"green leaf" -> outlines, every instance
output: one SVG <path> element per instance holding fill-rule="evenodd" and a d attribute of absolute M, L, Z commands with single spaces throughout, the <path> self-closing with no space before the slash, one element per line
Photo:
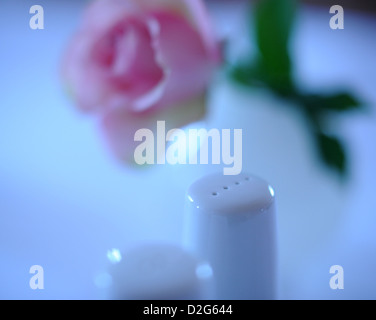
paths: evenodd
<path fill-rule="evenodd" d="M 262 76 L 262 73 L 257 69 L 257 65 L 249 63 L 241 63 L 239 64 L 234 66 L 229 69 L 230 75 L 233 80 L 243 85 L 250 86 L 264 86 L 266 85 L 265 80 Z"/>
<path fill-rule="evenodd" d="M 355 110 L 361 108 L 361 103 L 354 97 L 348 93 L 337 93 L 339 94 L 327 95 L 321 95 L 317 94 L 311 95 L 306 95 L 302 97 L 304 104 L 307 108 L 318 110 L 326 110 L 339 112 Z"/>
<path fill-rule="evenodd" d="M 348 93 L 340 93 L 333 95 L 324 97 L 323 103 L 323 107 L 326 109 L 336 111 L 345 111 L 352 110 L 360 108 L 361 105 L 359 101 L 354 97 Z"/>
<path fill-rule="evenodd" d="M 317 133 L 317 139 L 318 145 L 322 159 L 328 166 L 338 171 L 341 175 L 345 175 L 347 169 L 347 165 L 346 156 L 344 148 L 342 144 L 338 138 L 329 136 L 322 133 Z"/>
<path fill-rule="evenodd" d="M 254 82 L 254 75 L 250 66 L 244 64 L 240 64 L 230 69 L 230 75 L 232 79 L 241 84 L 248 86 L 253 84 Z"/>
<path fill-rule="evenodd" d="M 256 42 L 259 49 L 260 57 L 259 63 L 266 74 L 271 86 L 276 89 L 291 85 L 292 81 L 291 72 L 291 62 L 289 52 L 289 42 L 297 7 L 296 0 L 259 0 L 256 5 L 254 18 Z"/>

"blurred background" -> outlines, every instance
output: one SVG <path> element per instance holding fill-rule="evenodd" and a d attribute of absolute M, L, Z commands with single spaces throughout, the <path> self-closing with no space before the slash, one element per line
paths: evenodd
<path fill-rule="evenodd" d="M 78 27 L 87 1 L 39 0 L 45 11 L 45 30 L 32 30 L 29 26 L 31 1 L 2 0 L 0 4 L 1 51 L 0 102 L 0 299 L 99 299 L 102 294 L 95 281 L 105 270 L 107 250 L 131 247 L 139 242 L 162 241 L 180 243 L 185 192 L 191 182 L 207 173 L 220 170 L 217 166 L 158 166 L 142 169 L 124 166 L 113 158 L 98 128 L 97 119 L 80 114 L 64 91 L 60 75 L 60 63 L 68 42 Z M 367 106 L 366 111 L 345 113 L 328 120 L 330 128 L 343 137 L 348 155 L 349 173 L 346 182 L 320 162 L 302 115 L 286 101 L 263 89 L 245 87 L 235 83 L 223 72 L 219 72 L 212 85 L 208 100 L 208 117 L 195 126 L 243 129 L 243 170 L 258 175 L 269 181 L 275 187 L 278 207 L 279 273 L 279 299 L 376 299 L 376 199 L 373 194 L 376 177 L 376 129 L 375 106 L 376 45 L 374 38 L 376 23 L 374 2 L 364 1 L 308 1 L 301 4 L 291 42 L 291 53 L 294 64 L 294 76 L 301 87 L 309 91 L 348 88 Z M 227 59 L 233 62 L 255 50 L 249 35 L 247 1 L 208 0 L 207 4 L 219 38 L 226 44 Z M 345 30 L 331 30 L 329 8 L 335 4 L 343 5 L 345 12 Z M 34 264 L 43 266 L 45 273 L 45 290 L 31 290 L 29 269 Z M 329 269 L 333 265 L 342 265 L 345 272 L 345 290 L 331 290 Z"/>
<path fill-rule="evenodd" d="M 330 1 L 326 0 L 319 0 L 315 1 L 311 0 L 304 0 L 306 1 L 301 1 L 305 3 L 306 3 L 323 7 L 329 7 L 333 5 L 340 5 L 347 8 L 362 12 L 375 12 L 376 8 L 375 3 L 369 0 L 364 0 L 353 2 L 355 1 L 345 0 L 341 0 L 334 3 Z"/>

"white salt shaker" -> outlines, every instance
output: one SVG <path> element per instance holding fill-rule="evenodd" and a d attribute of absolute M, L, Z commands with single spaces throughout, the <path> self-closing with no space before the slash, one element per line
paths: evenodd
<path fill-rule="evenodd" d="M 210 293 L 212 272 L 211 268 L 207 264 L 198 262 L 199 260 L 182 248 L 171 244 L 147 244 L 136 247 L 128 252 L 121 252 L 118 250 L 110 250 L 108 256 L 112 263 L 109 269 L 109 275 L 111 279 L 111 285 L 107 288 L 108 294 L 107 298 L 117 300 L 194 300 L 209 299 Z"/>
<path fill-rule="evenodd" d="M 263 180 L 247 174 L 242 174 L 235 176 L 226 176 L 220 173 L 206 176 L 193 183 L 187 192 L 186 201 L 184 245 L 200 258 L 208 261 L 212 268 L 215 292 L 214 299 L 258 299 L 276 299 L 276 214 L 273 188 Z"/>

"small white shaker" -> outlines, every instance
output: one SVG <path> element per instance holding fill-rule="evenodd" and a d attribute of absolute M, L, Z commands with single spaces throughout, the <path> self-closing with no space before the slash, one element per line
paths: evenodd
<path fill-rule="evenodd" d="M 200 258 L 206 260 L 211 265 L 213 272 L 213 280 L 215 292 L 214 299 L 239 300 L 255 299 L 259 300 L 276 298 L 276 218 L 274 192 L 273 188 L 262 179 L 243 173 L 236 176 L 226 176 L 220 173 L 206 176 L 193 183 L 187 192 L 186 199 L 184 246 Z"/>

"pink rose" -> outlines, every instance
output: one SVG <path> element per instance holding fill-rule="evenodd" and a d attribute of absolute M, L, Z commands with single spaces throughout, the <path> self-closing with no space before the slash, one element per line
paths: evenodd
<path fill-rule="evenodd" d="M 98 112 L 102 118 L 103 129 L 118 156 L 128 160 L 132 158 L 134 132 L 138 129 L 154 125 L 153 120 L 169 120 L 169 126 L 180 126 L 198 119 L 202 114 L 203 106 L 192 105 L 192 101 L 200 100 L 208 85 L 213 71 L 220 59 L 218 47 L 211 30 L 205 7 L 201 0 L 96 0 L 87 8 L 81 28 L 70 44 L 63 63 L 63 75 L 81 110 Z M 182 108 L 192 108 L 188 112 Z M 185 115 L 183 120 L 178 114 Z"/>

